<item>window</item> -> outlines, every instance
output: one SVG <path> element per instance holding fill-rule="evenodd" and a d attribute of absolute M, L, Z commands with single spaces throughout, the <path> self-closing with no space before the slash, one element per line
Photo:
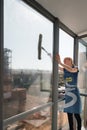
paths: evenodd
<path fill-rule="evenodd" d="M 59 53 L 61 57 L 62 60 L 62 62 L 65 57 L 69 57 L 73 58 L 73 53 L 74 41 L 73 37 L 72 37 L 65 32 L 61 29 L 59 31 Z"/>
<path fill-rule="evenodd" d="M 4 119 L 8 118 L 12 116 L 31 109 L 34 107 L 44 104 L 48 102 L 51 94 L 51 85 L 52 65 L 52 59 L 53 39 L 53 23 L 47 19 L 39 13 L 21 1 L 11 0 L 5 0 L 4 3 L 4 84 L 3 88 L 4 92 L 3 91 L 4 97 L 4 104 L 3 102 L 4 108 Z M 41 60 L 38 59 L 38 44 L 39 34 L 43 34 L 42 41 L 42 45 L 43 49 L 41 49 L 41 56 Z"/>

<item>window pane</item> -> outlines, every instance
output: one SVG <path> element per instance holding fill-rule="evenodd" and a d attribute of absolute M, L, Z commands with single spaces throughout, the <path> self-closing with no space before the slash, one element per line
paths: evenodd
<path fill-rule="evenodd" d="M 13 0 L 5 0 L 4 3 L 4 89 L 3 87 L 4 93 L 4 104 L 3 102 L 4 108 L 4 119 L 33 108 L 34 107 L 44 104 L 50 101 L 51 97 L 51 87 L 52 63 L 52 54 L 53 34 L 53 23 L 47 19 L 30 7 L 21 1 Z M 38 59 L 38 44 L 39 34 L 43 34 L 42 41 L 41 56 L 41 60 Z"/>
<path fill-rule="evenodd" d="M 84 47 L 84 44 L 80 42 L 79 43 L 78 59 L 79 71 L 78 84 L 78 85 L 80 89 L 80 93 L 84 93 L 87 94 L 87 49 L 85 45 Z M 82 126 L 83 130 L 86 125 L 86 119 L 87 115 L 86 117 L 87 113 L 87 97 L 83 96 L 81 96 L 82 106 L 82 111 L 81 115 L 82 119 Z"/>
<path fill-rule="evenodd" d="M 72 37 L 62 30 L 60 28 L 59 33 L 59 53 L 61 57 L 62 60 L 62 62 L 65 57 L 69 57 L 73 58 L 73 53 L 74 39 Z"/>
<path fill-rule="evenodd" d="M 58 129 L 63 129 L 61 130 L 69 129 L 68 123 L 67 114 L 63 112 L 63 109 L 65 104 L 65 100 L 61 100 L 62 99 L 64 99 L 65 93 L 65 87 L 64 83 L 63 72 L 61 71 L 59 71 L 59 77 L 58 88 L 59 86 L 58 91 L 59 93 L 58 98 L 60 100 L 62 101 L 58 102 L 58 119 L 57 126 L 58 124 Z M 67 33 L 60 29 L 59 32 L 59 52 L 61 59 L 62 63 L 64 61 L 62 60 L 66 57 L 71 57 L 73 60 L 73 51 L 74 39 L 69 35 Z"/>
<path fill-rule="evenodd" d="M 86 46 L 85 46 L 81 43 L 79 41 L 79 45 L 78 58 L 79 72 L 79 76 L 78 80 L 79 78 L 78 84 L 80 88 L 81 90 L 82 88 L 81 92 L 82 90 L 85 91 L 83 90 L 85 86 L 84 85 L 84 73 L 83 68 L 86 61 Z"/>

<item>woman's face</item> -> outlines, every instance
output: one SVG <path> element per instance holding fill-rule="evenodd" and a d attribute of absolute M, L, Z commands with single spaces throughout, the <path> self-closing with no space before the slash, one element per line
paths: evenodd
<path fill-rule="evenodd" d="M 64 64 L 71 66 L 72 66 L 72 59 L 70 58 L 65 58 L 64 60 Z"/>

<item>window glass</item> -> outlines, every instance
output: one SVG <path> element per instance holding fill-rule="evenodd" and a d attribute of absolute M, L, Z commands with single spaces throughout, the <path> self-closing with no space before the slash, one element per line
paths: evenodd
<path fill-rule="evenodd" d="M 59 98 L 60 102 L 58 102 L 58 113 L 57 111 L 58 115 L 58 121 L 57 123 L 58 129 L 62 129 L 66 130 L 64 129 L 69 129 L 68 123 L 67 114 L 63 112 L 64 104 L 65 104 L 65 100 L 60 100 L 63 99 L 64 99 L 65 93 L 65 87 L 64 83 L 63 72 L 61 71 L 60 70 L 58 74 L 59 74 L 58 90 L 59 93 L 58 94 L 58 100 Z M 59 52 L 61 59 L 62 63 L 64 61 L 62 60 L 66 57 L 71 57 L 73 60 L 73 51 L 74 39 L 69 35 L 67 33 L 60 29 L 59 32 Z"/>
<path fill-rule="evenodd" d="M 4 3 L 4 82 L 3 89 L 4 101 L 3 105 L 4 111 L 4 119 L 8 118 L 12 116 L 31 109 L 34 107 L 44 104 L 50 101 L 51 97 L 51 90 L 52 86 L 51 82 L 52 68 L 52 64 L 53 34 L 53 23 L 44 17 L 36 11 L 21 1 L 19 0 L 5 0 Z M 43 37 L 42 36 L 41 53 L 41 59 L 38 59 L 38 47 L 40 33 Z"/>
<path fill-rule="evenodd" d="M 65 57 L 71 57 L 73 60 L 73 53 L 74 39 L 73 38 L 61 29 L 59 29 L 59 52 L 61 59 L 62 63 Z M 63 90 L 64 90 L 64 83 L 63 74 L 60 70 L 59 73 L 59 86 L 63 88 L 59 88 Z M 59 91 L 60 91 L 60 90 L 59 89 Z"/>
<path fill-rule="evenodd" d="M 59 31 L 59 53 L 61 57 L 62 62 L 65 57 L 69 57 L 73 58 L 73 53 L 74 41 L 73 37 L 72 37 L 61 29 Z"/>
<path fill-rule="evenodd" d="M 87 47 L 84 45 L 82 40 L 80 40 L 79 43 L 78 58 L 79 72 L 78 81 L 78 85 L 80 92 L 80 93 L 87 94 Z M 85 126 L 86 128 L 86 122 L 87 108 L 87 97 L 83 96 L 81 96 L 82 106 L 82 111 L 81 115 L 82 119 L 82 128 L 84 129 Z M 84 40 L 87 39 L 86 37 Z"/>
<path fill-rule="evenodd" d="M 84 92 L 84 86 L 85 88 L 84 83 L 84 70 L 83 72 L 84 68 L 84 64 L 86 63 L 86 46 L 84 46 L 80 41 L 79 43 L 79 48 L 78 55 L 78 59 L 79 73 L 79 79 L 78 77 L 79 81 L 78 79 L 78 84 L 82 92 L 83 90 Z"/>

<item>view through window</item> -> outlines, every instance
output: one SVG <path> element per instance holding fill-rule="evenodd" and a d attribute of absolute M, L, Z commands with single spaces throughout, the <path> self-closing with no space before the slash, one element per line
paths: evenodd
<path fill-rule="evenodd" d="M 51 83 L 52 75 L 52 62 L 53 42 L 53 23 L 47 19 L 39 13 L 24 3 L 24 2 L 16 0 L 5 0 L 4 3 L 4 84 L 3 89 L 4 101 L 3 106 L 4 109 L 3 118 L 6 119 L 10 117 L 28 110 L 34 109 L 33 108 L 44 104 L 50 101 L 51 99 L 51 95 L 52 81 Z M 39 35 L 42 34 L 41 56 L 41 60 L 38 59 L 38 43 Z M 46 111 L 44 114 L 46 115 Z"/>

